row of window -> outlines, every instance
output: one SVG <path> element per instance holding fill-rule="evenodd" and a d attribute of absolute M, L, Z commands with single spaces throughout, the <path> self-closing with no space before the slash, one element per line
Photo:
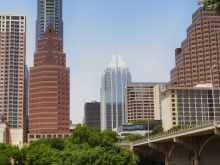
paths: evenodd
<path fill-rule="evenodd" d="M 61 137 L 69 137 L 68 133 L 67 135 L 63 135 L 59 134 L 58 135 L 54 134 L 53 135 L 49 134 L 50 135 L 29 135 L 29 138 L 36 138 L 34 137 L 39 138 L 50 138 L 54 137 L 52 138 Z"/>

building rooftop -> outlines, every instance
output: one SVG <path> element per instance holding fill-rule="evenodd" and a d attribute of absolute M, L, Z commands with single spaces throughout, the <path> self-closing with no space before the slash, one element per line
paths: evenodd
<path fill-rule="evenodd" d="M 156 85 L 162 85 L 168 83 L 166 82 L 132 82 L 126 85 L 142 85 L 144 84 L 149 85 L 147 84 L 153 85 L 151 84 Z"/>
<path fill-rule="evenodd" d="M 162 94 L 168 91 L 169 90 L 210 90 L 213 88 L 209 87 L 167 87 L 169 88 L 165 88 L 162 92 L 161 90 L 161 94 Z M 212 89 L 216 90 L 220 90 L 220 87 L 215 87 Z"/>

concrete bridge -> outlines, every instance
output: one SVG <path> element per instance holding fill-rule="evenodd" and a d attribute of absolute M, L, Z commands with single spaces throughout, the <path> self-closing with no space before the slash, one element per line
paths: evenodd
<path fill-rule="evenodd" d="M 141 154 L 145 157 L 149 157 L 154 159 L 156 165 L 216 165 L 220 165 L 220 121 L 193 127 L 183 128 L 179 130 L 172 131 L 155 136 L 135 141 L 130 145 L 133 152 L 137 154 Z"/>

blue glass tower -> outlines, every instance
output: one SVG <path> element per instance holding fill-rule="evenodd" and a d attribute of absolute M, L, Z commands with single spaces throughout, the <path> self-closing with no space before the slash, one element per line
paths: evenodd
<path fill-rule="evenodd" d="M 124 96 L 125 86 L 129 83 L 131 83 L 131 74 L 128 67 L 127 68 L 125 64 L 122 60 L 120 56 L 116 57 L 112 55 L 112 60 L 110 63 L 102 76 L 101 98 L 101 130 L 111 130 L 125 123 L 125 109 Z"/>
<path fill-rule="evenodd" d="M 63 29 L 62 10 L 62 0 L 37 0 L 37 12 L 36 31 L 36 40 L 35 45 L 36 53 L 38 50 L 38 46 L 37 41 L 38 43 L 38 38 L 42 37 L 42 36 L 46 29 L 49 23 L 52 23 L 58 37 L 63 39 Z"/>

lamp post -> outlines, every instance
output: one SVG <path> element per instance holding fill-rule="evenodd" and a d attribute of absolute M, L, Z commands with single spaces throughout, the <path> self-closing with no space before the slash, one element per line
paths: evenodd
<path fill-rule="evenodd" d="M 180 113 L 177 114 L 180 116 L 180 123 L 182 129 L 182 118 Z"/>
<path fill-rule="evenodd" d="M 216 119 L 216 117 L 215 114 L 216 116 L 215 111 L 215 107 L 214 94 L 214 88 L 212 80 L 212 71 L 216 65 L 216 64 L 220 62 L 220 61 L 218 62 L 216 62 L 210 69 L 211 82 L 212 86 L 212 94 L 213 104 L 214 118 L 213 120 L 215 121 Z"/>
<path fill-rule="evenodd" d="M 149 140 L 149 114 L 150 110 L 149 108 L 148 117 L 148 142 Z M 150 105 L 148 105 L 147 107 L 148 109 Z"/>
<path fill-rule="evenodd" d="M 205 102 L 203 105 L 203 119 L 204 117 L 203 121 L 205 125 L 206 123 L 206 112 L 207 114 L 206 109 Z"/>

